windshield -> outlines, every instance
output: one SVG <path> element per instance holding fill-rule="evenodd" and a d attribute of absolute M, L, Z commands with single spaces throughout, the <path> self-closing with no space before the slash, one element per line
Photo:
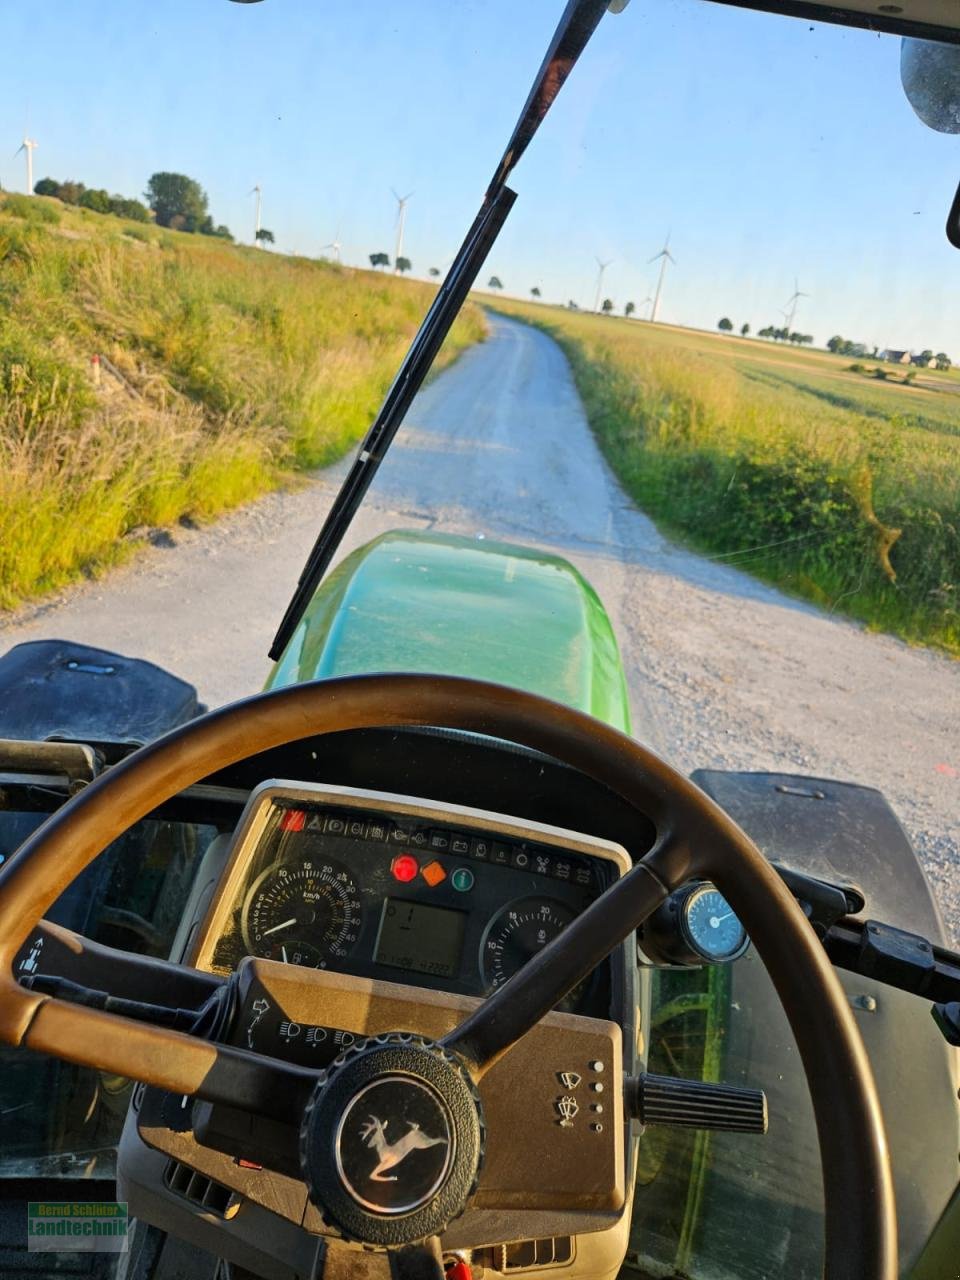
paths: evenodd
<path fill-rule="evenodd" d="M 960 673 L 960 256 L 942 230 L 960 175 L 958 139 L 924 126 L 902 91 L 899 38 L 691 0 L 633 0 L 622 15 L 607 14 L 509 182 L 519 196 L 437 361 L 335 558 L 394 528 L 513 543 L 571 561 L 602 598 L 621 649 L 633 732 L 679 768 L 771 771 L 864 784 L 884 792 L 918 851 L 954 945 L 960 944 Z M 154 10 L 103 0 L 97 14 L 15 5 L 9 14 L 0 100 L 11 152 L 0 178 L 0 647 L 57 634 L 153 660 L 192 682 L 211 707 L 258 690 L 269 676 L 268 648 L 321 522 L 478 207 L 559 13 L 555 2 L 416 5 L 300 0 L 244 5 L 169 0 Z M 718 1280 L 741 1275 L 743 1236 L 724 1207 L 743 1186 L 749 1140 L 726 1137 L 643 1140 L 630 1264 L 651 1274 Z M 806 1096 L 788 1128 L 749 1167 L 757 1225 L 753 1274 L 813 1275 L 819 1264 L 821 1188 Z M 715 1015 L 737 997 L 701 973 L 657 976 L 653 1069 L 760 1084 L 754 1043 Z M 454 599 L 427 666 L 455 670 L 461 613 Z M 382 648 L 351 654 L 351 670 L 382 669 Z M 777 1023 L 778 1053 L 796 1053 Z M 406 584 L 415 624 L 418 584 Z M 302 630 L 283 661 L 299 660 Z"/>

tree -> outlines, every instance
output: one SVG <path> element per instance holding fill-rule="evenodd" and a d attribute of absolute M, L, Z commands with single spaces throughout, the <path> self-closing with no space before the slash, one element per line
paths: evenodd
<path fill-rule="evenodd" d="M 844 354 L 843 348 L 846 344 L 845 340 L 839 335 L 834 335 L 826 344 L 829 351 L 835 354 Z"/>
<path fill-rule="evenodd" d="M 604 298 L 601 309 L 604 314 L 611 314 L 614 308 L 614 302 L 609 298 Z"/>
<path fill-rule="evenodd" d="M 110 198 L 108 192 L 102 189 L 85 189 L 80 196 L 77 203 L 81 207 L 90 209 L 98 213 L 105 214 L 110 212 Z"/>
<path fill-rule="evenodd" d="M 718 322 L 718 329 L 724 332 L 729 332 L 733 330 L 733 322 L 727 317 L 723 317 Z"/>
<path fill-rule="evenodd" d="M 412 263 L 410 259 L 404 256 L 396 257 L 395 264 L 395 270 L 399 273 L 404 273 L 412 269 Z"/>
<path fill-rule="evenodd" d="M 440 273 L 436 267 L 430 267 L 428 273 L 432 277 L 438 277 Z"/>
<path fill-rule="evenodd" d="M 635 304 L 631 301 L 629 301 L 625 304 L 624 311 L 625 316 L 629 318 L 636 310 Z"/>
<path fill-rule="evenodd" d="M 919 360 L 925 364 L 934 359 L 934 352 L 930 349 L 925 349 L 920 353 Z"/>
<path fill-rule="evenodd" d="M 567 309 L 574 311 L 579 310 L 579 306 L 574 300 L 570 299 L 567 304 Z"/>
<path fill-rule="evenodd" d="M 156 218 L 158 225 L 190 232 L 199 231 L 208 216 L 208 199 L 206 193 L 196 181 L 182 174 L 167 172 L 159 172 L 152 175 L 148 182 L 145 197 Z"/>
<path fill-rule="evenodd" d="M 256 231 L 255 236 L 257 240 L 266 244 L 275 244 L 275 237 L 273 232 L 265 228 L 261 228 Z"/>
<path fill-rule="evenodd" d="M 60 184 L 51 178 L 47 177 L 38 181 L 34 187 L 34 193 L 41 196 L 58 197 L 59 193 Z"/>
<path fill-rule="evenodd" d="M 381 252 L 369 254 L 369 260 L 373 268 L 382 267 L 388 267 L 390 264 L 390 258 L 386 253 Z"/>
<path fill-rule="evenodd" d="M 773 334 L 773 330 L 772 326 L 766 326 L 757 332 L 761 338 L 770 338 Z"/>
<path fill-rule="evenodd" d="M 488 288 L 498 290 L 502 290 L 503 286 L 501 281 L 498 276 L 493 275 L 488 282 Z"/>
<path fill-rule="evenodd" d="M 749 323 L 744 323 L 741 327 L 741 336 L 747 337 L 750 333 L 750 327 Z"/>
<path fill-rule="evenodd" d="M 949 356 L 945 352 L 941 352 L 936 355 L 936 366 L 938 370 L 948 370 L 952 367 L 952 362 Z"/>
<path fill-rule="evenodd" d="M 533 298 L 541 298 L 541 289 L 537 286 L 533 286 L 530 291 Z"/>

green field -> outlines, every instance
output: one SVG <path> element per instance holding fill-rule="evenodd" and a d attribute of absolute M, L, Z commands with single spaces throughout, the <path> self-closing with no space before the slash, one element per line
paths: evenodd
<path fill-rule="evenodd" d="M 877 361 L 861 361 L 867 373 L 852 371 L 850 358 L 767 342 L 579 313 L 548 306 L 497 301 L 496 308 L 545 328 L 565 347 L 596 438 L 628 491 L 662 526 L 697 547 L 816 602 L 913 641 L 934 644 L 960 656 L 960 373 L 919 370 L 911 386 L 872 377 Z M 906 370 L 886 365 L 890 378 L 902 378 Z"/>
<path fill-rule="evenodd" d="M 5 196 L 0 204 L 0 609 L 127 555 L 143 531 L 187 518 L 203 520 L 342 454 L 369 426 L 434 290 L 390 276 L 235 246 L 208 237 L 178 233 L 64 205 L 53 199 Z M 486 331 L 481 311 L 471 305 L 457 323 L 445 350 L 446 360 Z M 96 384 L 92 356 L 106 357 L 101 374 Z"/>

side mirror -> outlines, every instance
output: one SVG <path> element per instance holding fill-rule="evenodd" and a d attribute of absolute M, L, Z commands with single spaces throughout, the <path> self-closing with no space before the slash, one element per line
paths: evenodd
<path fill-rule="evenodd" d="M 960 45 L 947 44 L 905 37 L 901 49 L 901 82 L 907 98 L 919 119 L 930 128 L 938 132 L 955 134 L 960 133 Z"/>
<path fill-rule="evenodd" d="M 942 133 L 960 134 L 960 46 L 908 38 L 904 38 L 901 49 L 901 81 L 908 100 L 920 120 L 930 128 Z M 960 185 L 947 218 L 946 233 L 951 244 L 960 250 Z"/>

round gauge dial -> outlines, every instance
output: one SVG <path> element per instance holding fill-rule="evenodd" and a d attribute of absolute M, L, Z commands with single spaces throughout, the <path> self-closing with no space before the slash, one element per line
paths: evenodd
<path fill-rule="evenodd" d="M 501 986 L 561 932 L 575 917 L 575 912 L 563 903 L 549 898 L 531 897 L 512 903 L 497 914 L 487 927 L 481 945 L 480 963 L 484 985 L 487 990 L 494 990 Z M 582 982 L 556 1008 L 571 1011 L 577 1005 L 587 984 Z"/>
<path fill-rule="evenodd" d="M 711 883 L 697 886 L 685 899 L 680 910 L 680 926 L 686 941 L 698 955 L 711 962 L 721 962 L 735 959 L 745 951 L 749 941 L 743 926 L 721 893 Z"/>
<path fill-rule="evenodd" d="M 243 905 L 241 926 L 244 944 L 251 955 L 309 967 L 324 968 L 332 959 L 346 957 L 359 937 L 361 905 L 357 886 L 340 863 L 305 858 L 299 861 L 272 864 L 255 880 Z"/>

